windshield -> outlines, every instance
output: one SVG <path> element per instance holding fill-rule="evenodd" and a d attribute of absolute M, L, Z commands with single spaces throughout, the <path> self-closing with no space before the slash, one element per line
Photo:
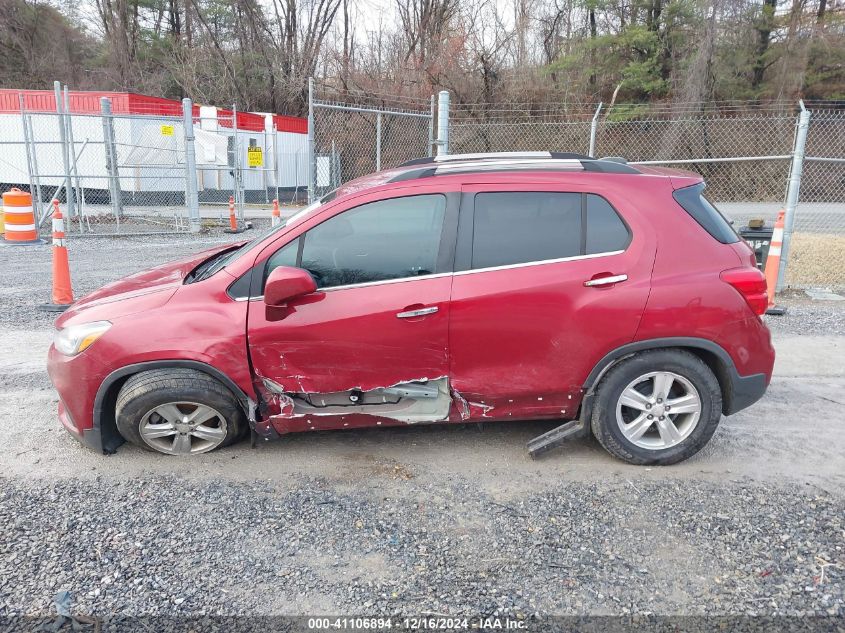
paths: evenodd
<path fill-rule="evenodd" d="M 298 221 L 302 218 L 312 213 L 325 204 L 333 200 L 336 194 L 335 190 L 306 206 L 282 223 L 274 227 L 267 229 L 235 251 L 231 252 L 225 262 L 220 266 L 221 268 L 251 251 L 254 247 L 263 242 L 266 238 L 284 228 Z"/>
<path fill-rule="evenodd" d="M 261 232 L 250 241 L 235 249 L 216 254 L 198 266 L 186 279 L 186 283 L 193 283 L 210 277 L 223 268 L 254 249 L 257 245 L 262 243 L 266 238 L 308 215 L 335 198 L 336 194 L 335 190 L 306 206 L 282 223 Z"/>

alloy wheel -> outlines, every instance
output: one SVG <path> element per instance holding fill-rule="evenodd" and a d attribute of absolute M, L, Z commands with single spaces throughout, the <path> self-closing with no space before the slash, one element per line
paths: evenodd
<path fill-rule="evenodd" d="M 664 371 L 646 373 L 630 382 L 621 393 L 616 406 L 616 419 L 623 436 L 631 443 L 641 448 L 652 450 L 662 450 L 676 446 L 688 438 L 697 425 L 701 416 L 702 404 L 698 391 L 688 379 L 676 373 Z"/>
<path fill-rule="evenodd" d="M 227 423 L 224 417 L 216 410 L 209 406 L 193 402 L 180 401 L 159 405 L 144 415 L 139 426 L 139 433 L 144 442 L 159 452 L 176 455 L 183 455 L 203 453 L 212 450 L 221 444 L 227 437 Z"/>

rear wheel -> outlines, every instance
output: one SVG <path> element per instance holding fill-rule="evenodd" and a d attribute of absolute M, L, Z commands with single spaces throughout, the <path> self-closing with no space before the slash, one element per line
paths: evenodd
<path fill-rule="evenodd" d="M 120 391 L 116 405 L 116 420 L 118 429 L 125 439 L 146 449 L 173 455 L 186 455 L 204 453 L 232 443 L 241 437 L 247 426 L 242 410 L 232 393 L 221 383 L 203 372 L 185 368 L 169 368 L 143 372 L 130 377 Z"/>
<path fill-rule="evenodd" d="M 591 419 L 592 432 L 606 450 L 629 463 L 663 465 L 677 463 L 697 453 L 711 438 L 721 418 L 722 400 L 719 383 L 710 368 L 697 356 L 682 350 L 655 350 L 641 353 L 622 361 L 609 370 L 599 385 Z"/>

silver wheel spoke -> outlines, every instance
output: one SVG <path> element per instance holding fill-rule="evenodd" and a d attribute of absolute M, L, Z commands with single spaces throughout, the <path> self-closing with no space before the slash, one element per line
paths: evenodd
<path fill-rule="evenodd" d="M 177 454 L 189 454 L 191 451 L 191 440 L 189 434 L 179 434 L 175 436 L 172 446 L 173 452 Z"/>
<path fill-rule="evenodd" d="M 623 432 L 627 438 L 633 441 L 638 439 L 650 428 L 654 421 L 653 419 L 648 419 L 647 414 L 643 413 L 624 427 Z"/>
<path fill-rule="evenodd" d="M 154 410 L 155 412 L 170 423 L 174 424 L 181 421 L 184 416 L 175 404 L 166 404 L 158 407 Z"/>
<path fill-rule="evenodd" d="M 653 377 L 653 389 L 652 398 L 659 398 L 664 400 L 667 398 L 672 386 L 674 382 L 674 377 L 670 374 L 660 372 Z"/>
<path fill-rule="evenodd" d="M 226 433 L 224 429 L 216 427 L 203 426 L 201 425 L 191 431 L 191 435 L 198 438 L 215 442 L 222 441 L 225 437 Z"/>
<path fill-rule="evenodd" d="M 188 417 L 187 422 L 193 424 L 202 424 L 217 417 L 217 412 L 210 408 L 200 404 Z"/>
<path fill-rule="evenodd" d="M 625 406 L 639 410 L 644 411 L 646 410 L 646 405 L 649 404 L 649 398 L 632 387 L 629 387 L 624 390 L 620 399 L 620 403 Z"/>
<path fill-rule="evenodd" d="M 657 420 L 657 428 L 660 436 L 665 446 L 671 446 L 677 443 L 681 440 L 681 434 L 671 419 L 667 417 L 662 420 Z"/>
<path fill-rule="evenodd" d="M 700 403 L 698 397 L 694 394 L 690 393 L 680 397 L 665 402 L 669 408 L 668 413 L 675 414 L 695 413 L 700 411 Z"/>
<path fill-rule="evenodd" d="M 151 439 L 166 437 L 171 436 L 176 434 L 176 430 L 171 422 L 163 422 L 165 423 L 153 424 L 147 424 L 141 431 L 144 437 Z"/>

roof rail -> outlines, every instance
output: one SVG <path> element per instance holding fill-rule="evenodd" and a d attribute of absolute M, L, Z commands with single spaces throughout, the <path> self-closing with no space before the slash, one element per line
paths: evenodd
<path fill-rule="evenodd" d="M 402 163 L 399 167 L 417 166 L 421 165 L 465 161 L 496 160 L 509 159 L 513 160 L 524 159 L 582 160 L 593 160 L 592 157 L 576 153 L 539 151 L 527 151 L 525 152 L 497 152 L 483 153 L 451 154 L 415 159 Z"/>
<path fill-rule="evenodd" d="M 404 164 L 413 168 L 398 173 L 388 182 L 399 182 L 434 176 L 461 173 L 500 172 L 530 170 L 557 171 L 581 171 L 597 173 L 640 174 L 640 171 L 629 165 L 609 160 L 599 160 L 575 154 L 538 152 L 534 153 L 506 153 L 475 155 L 452 155 L 461 157 L 452 161 L 425 159 L 410 161 Z M 470 160 L 469 156 L 479 156 Z"/>

